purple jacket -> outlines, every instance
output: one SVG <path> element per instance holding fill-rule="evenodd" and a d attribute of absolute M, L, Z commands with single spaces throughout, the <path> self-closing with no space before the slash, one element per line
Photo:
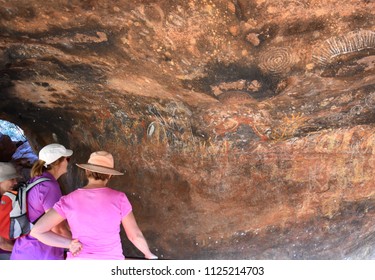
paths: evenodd
<path fill-rule="evenodd" d="M 30 221 L 34 221 L 44 214 L 48 210 L 52 208 L 57 201 L 61 198 L 62 194 L 59 184 L 53 176 L 48 172 L 44 172 L 41 176 L 34 177 L 29 181 L 32 182 L 42 177 L 48 178 L 51 180 L 42 182 L 35 186 L 29 191 L 27 196 L 28 210 L 28 214 Z M 36 239 L 28 235 L 17 239 L 14 245 L 11 256 L 11 260 L 64 260 L 64 249 L 61 248 L 51 247 L 40 242 Z"/>

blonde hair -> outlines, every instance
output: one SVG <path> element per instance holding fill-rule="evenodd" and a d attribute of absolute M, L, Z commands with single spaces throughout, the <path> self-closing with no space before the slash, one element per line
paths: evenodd
<path fill-rule="evenodd" d="M 32 178 L 37 176 L 41 176 L 43 172 L 50 170 L 55 166 L 59 165 L 64 159 L 64 157 L 60 157 L 60 158 L 45 167 L 45 161 L 41 160 L 37 160 L 33 165 L 30 173 L 31 177 Z"/>

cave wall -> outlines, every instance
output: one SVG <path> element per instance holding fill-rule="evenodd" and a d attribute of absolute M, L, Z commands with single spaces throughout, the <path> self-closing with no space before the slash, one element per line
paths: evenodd
<path fill-rule="evenodd" d="M 36 150 L 51 142 L 59 142 L 75 150 L 69 172 L 62 182 L 66 193 L 82 185 L 83 177 L 73 163 L 85 161 L 93 150 L 103 149 L 113 152 L 118 169 L 127 170 L 125 175 L 112 181 L 111 186 L 126 193 L 133 205 L 136 218 L 152 249 L 163 259 L 374 259 L 375 203 L 374 189 L 375 103 L 374 68 L 375 62 L 374 1 L 268 0 L 212 1 L 208 0 L 172 1 L 163 0 L 145 1 L 2 1 L 0 6 L 0 118 L 13 122 L 21 127 Z M 140 255 L 123 236 L 125 255 Z"/>

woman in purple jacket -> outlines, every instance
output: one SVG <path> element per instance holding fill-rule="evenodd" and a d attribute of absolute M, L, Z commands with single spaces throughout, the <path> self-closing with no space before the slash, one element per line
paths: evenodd
<path fill-rule="evenodd" d="M 31 183 L 41 178 L 46 178 L 47 180 L 40 183 L 33 187 L 27 194 L 28 212 L 28 217 L 33 224 L 45 213 L 49 211 L 53 206 L 62 197 L 62 192 L 57 181 L 61 176 L 67 172 L 68 161 L 74 151 L 67 149 L 63 146 L 59 144 L 50 144 L 41 149 L 39 153 L 39 160 L 34 163 L 31 172 Z M 42 243 L 29 235 L 27 235 L 17 239 L 14 245 L 10 259 L 15 260 L 64 260 L 64 249 L 49 246 Z M 67 223 L 61 223 L 53 229 L 53 231 L 67 237 L 71 236 Z"/>

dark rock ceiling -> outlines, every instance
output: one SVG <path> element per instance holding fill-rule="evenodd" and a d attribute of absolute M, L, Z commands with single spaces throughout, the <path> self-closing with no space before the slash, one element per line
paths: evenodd
<path fill-rule="evenodd" d="M 136 217 L 153 250 L 162 258 L 173 259 L 207 258 L 262 259 L 374 259 L 375 205 L 374 171 L 375 123 L 375 61 L 374 2 L 369 0 L 337 1 L 308 0 L 166 1 L 32 1 L 2 0 L 0 8 L 0 117 L 22 127 L 36 150 L 48 142 L 59 141 L 75 150 L 74 162 L 85 161 L 91 151 L 99 149 L 109 150 L 115 154 L 119 168 L 128 170 L 126 175 L 113 181 L 111 185 L 126 192 L 133 204 Z M 70 174 L 63 183 L 68 191 L 81 184 L 81 176 L 73 165 Z M 125 241 L 125 251 L 130 255 L 139 254 Z"/>

